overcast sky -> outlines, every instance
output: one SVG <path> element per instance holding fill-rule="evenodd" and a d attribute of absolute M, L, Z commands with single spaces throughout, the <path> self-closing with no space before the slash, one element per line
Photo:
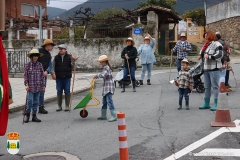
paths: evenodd
<path fill-rule="evenodd" d="M 79 4 L 86 2 L 88 0 L 52 0 L 48 0 L 48 2 L 50 1 L 50 4 L 48 4 L 48 6 L 53 7 L 55 7 L 69 10 L 70 9 L 74 7 Z"/>

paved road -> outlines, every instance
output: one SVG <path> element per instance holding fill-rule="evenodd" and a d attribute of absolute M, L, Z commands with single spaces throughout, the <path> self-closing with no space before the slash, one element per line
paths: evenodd
<path fill-rule="evenodd" d="M 125 112 L 126 114 L 127 131 L 130 157 L 131 160 L 162 160 L 166 158 L 208 135 L 218 130 L 220 128 L 212 128 L 209 123 L 215 119 L 215 113 L 208 110 L 199 110 L 198 107 L 202 104 L 203 94 L 192 92 L 190 99 L 190 111 L 183 110 L 177 111 L 178 97 L 178 93 L 176 87 L 168 82 L 168 73 L 164 70 L 159 71 L 154 71 L 154 75 L 152 78 L 152 86 L 145 85 L 138 88 L 136 93 L 131 92 L 131 87 L 127 88 L 125 93 L 121 93 L 118 87 L 113 98 L 117 110 Z M 56 102 L 51 102 L 46 105 L 49 111 L 49 115 L 38 115 L 42 122 L 38 124 L 32 123 L 22 125 L 21 122 L 22 117 L 20 112 L 14 113 L 10 115 L 8 131 L 18 131 L 21 135 L 20 140 L 21 142 L 20 155 L 10 157 L 6 149 L 7 137 L 0 137 L 0 156 L 1 160 L 10 160 L 18 159 L 22 155 L 26 155 L 34 153 L 54 151 L 59 152 L 64 151 L 77 156 L 82 160 L 118 160 L 118 135 L 116 122 L 110 123 L 106 121 L 99 121 L 95 119 L 100 115 L 100 106 L 96 107 L 88 107 L 89 116 L 83 120 L 79 115 L 79 110 L 74 110 L 69 113 L 64 112 L 56 113 Z M 214 139 L 194 150 L 190 153 L 197 153 L 206 148 L 231 148 L 240 149 L 239 143 L 240 137 L 239 133 L 229 133 L 224 133 Z M 232 120 L 240 119 L 240 109 L 238 100 L 240 91 L 237 88 L 228 95 Z M 189 153 L 179 158 L 181 160 L 203 160 L 207 159 L 236 160 L 240 157 L 219 157 L 215 156 L 205 157 L 196 157 Z M 101 100 L 101 79 L 96 84 L 95 96 Z M 76 105 L 88 92 L 75 95 L 73 101 L 73 105 Z M 235 64 L 234 67 L 237 80 L 240 80 L 240 72 L 239 65 Z M 234 87 L 234 81 L 232 76 L 230 82 Z M 177 74 L 174 72 L 171 78 L 175 78 Z M 107 116 L 110 117 L 109 111 Z"/>

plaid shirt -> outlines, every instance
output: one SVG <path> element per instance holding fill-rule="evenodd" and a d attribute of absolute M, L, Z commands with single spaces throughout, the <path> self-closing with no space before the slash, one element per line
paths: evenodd
<path fill-rule="evenodd" d="M 104 81 L 103 86 L 103 90 L 102 95 L 104 96 L 109 93 L 110 93 L 114 94 L 115 88 L 115 87 L 114 83 L 113 78 L 110 67 L 107 65 L 103 67 L 102 73 L 96 75 L 96 78 L 103 78 Z"/>
<path fill-rule="evenodd" d="M 177 59 L 181 59 L 188 58 L 188 52 L 192 51 L 192 48 L 190 43 L 186 41 L 178 41 L 173 49 L 174 52 L 177 52 Z M 186 48 L 187 49 L 183 51 L 182 48 Z"/>
<path fill-rule="evenodd" d="M 186 70 L 183 70 L 179 71 L 178 86 L 179 88 L 183 88 L 185 89 L 191 87 L 189 86 L 193 86 L 193 78 L 191 73 Z"/>
<path fill-rule="evenodd" d="M 24 84 L 25 86 L 29 86 L 29 92 L 35 93 L 41 91 L 42 91 L 43 88 L 46 87 L 46 81 L 44 75 L 43 67 L 41 63 L 39 62 L 34 63 L 32 62 L 27 62 L 29 63 L 25 64 L 24 73 Z"/>

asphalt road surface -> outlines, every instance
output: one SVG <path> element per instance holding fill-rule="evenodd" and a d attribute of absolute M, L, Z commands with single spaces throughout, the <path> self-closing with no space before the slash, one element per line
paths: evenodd
<path fill-rule="evenodd" d="M 176 87 L 168 82 L 168 70 L 154 71 L 152 78 L 152 85 L 148 86 L 144 80 L 145 85 L 137 87 L 137 93 L 132 92 L 131 86 L 127 87 L 125 93 L 121 93 L 121 89 L 117 88 L 113 98 L 116 110 L 121 111 L 126 113 L 127 134 L 128 136 L 129 156 L 131 160 L 163 160 L 182 150 L 188 146 L 212 133 L 217 132 L 219 128 L 210 127 L 210 122 L 214 121 L 215 113 L 208 110 L 199 110 L 198 108 L 203 102 L 204 94 L 200 94 L 195 91 L 190 95 L 190 110 L 177 110 L 178 104 L 178 92 Z M 20 139 L 20 151 L 18 155 L 12 156 L 7 152 L 7 137 L 0 137 L 0 160 L 16 160 L 25 155 L 42 152 L 66 152 L 77 156 L 82 160 L 115 160 L 119 159 L 117 122 L 100 121 L 96 118 L 100 116 L 101 106 L 86 108 L 89 114 L 87 118 L 83 119 L 79 115 L 80 110 L 74 110 L 70 112 L 55 112 L 57 107 L 56 102 L 51 102 L 45 105 L 50 114 L 44 115 L 37 114 L 42 121 L 41 123 L 35 123 L 31 122 L 23 125 L 21 123 L 22 117 L 21 112 L 17 112 L 10 115 L 9 121 L 8 132 L 15 131 L 21 134 Z M 194 156 L 194 153 L 198 153 L 207 148 L 211 148 L 240 149 L 240 136 L 239 132 L 224 132 L 215 138 L 211 138 L 205 143 L 193 150 L 191 150 L 177 159 L 184 160 L 239 160 L 240 157 L 228 156 Z M 228 100 L 232 120 L 240 119 L 239 89 L 233 87 L 233 92 L 229 93 Z M 101 80 L 98 80 L 95 88 L 94 95 L 101 101 Z M 73 106 L 76 106 L 87 93 L 87 92 L 74 95 Z M 239 85 L 240 75 L 239 63 L 233 66 Z M 236 86 L 232 74 L 231 75 L 230 82 L 232 86 Z M 171 79 L 175 78 L 178 74 L 174 71 L 171 75 Z M 110 118 L 110 114 L 108 110 L 108 118 Z"/>

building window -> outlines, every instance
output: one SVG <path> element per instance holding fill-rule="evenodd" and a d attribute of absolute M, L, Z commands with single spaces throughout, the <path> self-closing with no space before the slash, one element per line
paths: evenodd
<path fill-rule="evenodd" d="M 26 4 L 21 4 L 21 14 L 22 16 L 26 16 L 35 17 L 35 10 L 34 5 Z"/>

